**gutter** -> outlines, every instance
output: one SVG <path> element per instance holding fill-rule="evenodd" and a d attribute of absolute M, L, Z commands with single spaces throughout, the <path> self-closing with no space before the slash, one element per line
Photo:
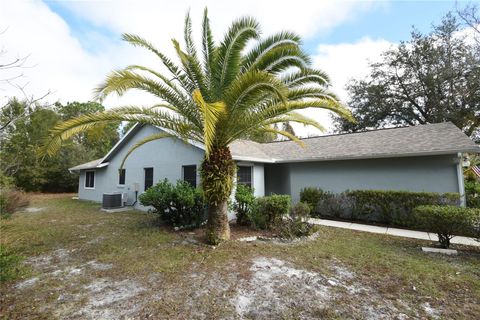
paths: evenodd
<path fill-rule="evenodd" d="M 466 207 L 466 197 L 465 193 L 464 180 L 462 164 L 462 153 L 458 152 L 460 153 L 457 153 L 456 163 L 457 175 L 458 187 L 460 195 L 460 206 L 462 207 Z"/>
<path fill-rule="evenodd" d="M 333 157 L 329 158 L 321 157 L 316 157 L 300 159 L 274 159 L 273 163 L 287 163 L 306 162 L 329 161 L 354 160 L 370 159 L 389 158 L 408 157 L 427 156 L 456 154 L 461 152 L 472 153 L 480 153 L 480 149 L 467 149 L 463 150 L 453 149 L 452 150 L 448 150 L 425 152 L 419 152 L 391 154 L 377 154 L 354 156 Z"/>

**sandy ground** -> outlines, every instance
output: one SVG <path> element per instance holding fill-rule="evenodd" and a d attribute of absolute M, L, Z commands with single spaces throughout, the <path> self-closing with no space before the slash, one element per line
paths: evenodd
<path fill-rule="evenodd" d="M 301 269 L 290 263 L 279 259 L 260 256 L 246 262 L 246 266 L 241 264 L 231 265 L 220 273 L 198 271 L 182 276 L 180 284 L 163 286 L 160 281 L 153 281 L 148 284 L 134 278 L 119 280 L 107 276 L 89 277 L 85 276 L 112 269 L 112 265 L 99 263 L 93 260 L 80 264 L 72 264 L 71 252 L 61 248 L 50 254 L 30 259 L 26 262 L 41 273 L 37 276 L 25 280 L 15 285 L 18 291 L 33 290 L 50 281 L 58 281 L 58 289 L 60 293 L 56 299 L 46 303 L 44 307 L 60 319 L 128 319 L 184 317 L 200 319 L 210 318 L 211 312 L 210 307 L 205 302 L 209 300 L 222 305 L 219 319 L 268 319 L 285 318 L 312 319 L 338 317 L 345 318 L 378 319 L 410 319 L 403 310 L 413 310 L 408 304 L 398 299 L 394 301 L 387 299 L 373 288 L 358 281 L 356 275 L 345 267 L 333 261 L 328 270 L 324 274 Z M 162 314 L 151 306 L 179 298 L 184 300 L 176 316 Z M 439 311 L 424 303 L 421 314 L 415 313 L 416 317 L 437 318 Z"/>

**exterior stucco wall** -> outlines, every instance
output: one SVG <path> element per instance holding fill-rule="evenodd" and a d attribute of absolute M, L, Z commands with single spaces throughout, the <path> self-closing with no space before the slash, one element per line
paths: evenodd
<path fill-rule="evenodd" d="M 197 165 L 198 168 L 203 158 L 203 150 L 185 143 L 179 139 L 173 138 L 167 138 L 154 141 L 142 146 L 134 151 L 126 161 L 124 167 L 126 170 L 125 185 L 119 185 L 119 177 L 118 170 L 124 156 L 133 145 L 140 140 L 152 134 L 159 132 L 159 129 L 151 126 L 145 126 L 138 131 L 133 138 L 129 141 L 110 159 L 108 167 L 96 169 L 95 180 L 95 189 L 84 189 L 85 172 L 89 170 L 82 170 L 80 174 L 79 185 L 79 198 L 94 201 L 101 202 L 103 193 L 114 192 L 128 193 L 128 204 L 132 204 L 135 200 L 135 193 L 134 186 L 137 182 L 140 195 L 144 190 L 144 168 L 153 167 L 154 184 L 166 178 L 172 182 L 182 179 L 182 165 Z M 197 184 L 200 184 L 200 178 L 197 172 Z M 140 206 L 137 201 L 137 208 L 142 209 L 147 209 Z"/>
<path fill-rule="evenodd" d="M 154 141 L 142 146 L 134 151 L 126 161 L 124 166 L 126 170 L 125 185 L 119 185 L 118 169 L 124 156 L 135 143 L 152 134 L 161 131 L 153 126 L 144 126 L 109 160 L 109 166 L 93 170 L 81 170 L 79 180 L 79 199 L 101 202 L 103 193 L 119 192 L 128 194 L 128 206 L 135 201 L 135 190 L 134 185 L 138 183 L 138 196 L 144 191 L 144 168 L 154 167 L 154 184 L 166 178 L 173 183 L 182 178 L 182 165 L 197 165 L 197 185 L 200 185 L 199 168 L 205 152 L 201 149 L 185 143 L 179 139 L 173 138 L 167 138 Z M 240 162 L 236 164 L 252 166 L 252 178 L 256 196 L 264 196 L 265 189 L 264 184 L 264 165 L 260 163 L 247 163 Z M 95 189 L 85 189 L 85 171 L 95 171 Z M 137 200 L 136 208 L 143 210 L 148 209 L 140 205 Z M 234 218 L 233 212 L 228 217 Z"/>
<path fill-rule="evenodd" d="M 392 158 L 378 159 L 354 160 L 315 162 L 294 163 L 278 165 L 268 165 L 266 171 L 266 194 L 275 193 L 286 193 L 291 195 L 294 202 L 299 201 L 299 193 L 303 187 L 318 187 L 336 193 L 347 190 L 364 189 L 423 191 L 432 192 L 459 192 L 455 160 L 456 155 L 418 157 Z"/>
<path fill-rule="evenodd" d="M 265 195 L 278 194 L 290 194 L 290 177 L 289 164 L 265 164 Z"/>

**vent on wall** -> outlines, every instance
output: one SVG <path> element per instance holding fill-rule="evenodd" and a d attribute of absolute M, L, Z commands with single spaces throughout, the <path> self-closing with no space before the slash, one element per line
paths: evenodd
<path fill-rule="evenodd" d="M 103 195 L 102 208 L 105 209 L 110 209 L 123 207 L 122 197 L 122 193 L 104 193 Z"/>

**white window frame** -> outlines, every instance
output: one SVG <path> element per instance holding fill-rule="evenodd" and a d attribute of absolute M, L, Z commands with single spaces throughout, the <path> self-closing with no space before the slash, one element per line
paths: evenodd
<path fill-rule="evenodd" d="M 89 170 L 85 171 L 84 190 L 85 189 L 91 189 L 89 190 L 95 189 L 96 177 L 95 170 Z M 88 173 L 91 172 L 93 173 L 93 187 L 88 187 L 86 186 L 87 182 L 87 173 Z"/>
<path fill-rule="evenodd" d="M 238 162 L 237 167 L 246 167 L 250 168 L 251 174 L 251 188 L 254 188 L 254 165 L 251 164 L 239 163 Z M 236 181 L 236 185 L 237 184 L 240 182 Z M 235 179 L 238 180 L 236 175 Z"/>

